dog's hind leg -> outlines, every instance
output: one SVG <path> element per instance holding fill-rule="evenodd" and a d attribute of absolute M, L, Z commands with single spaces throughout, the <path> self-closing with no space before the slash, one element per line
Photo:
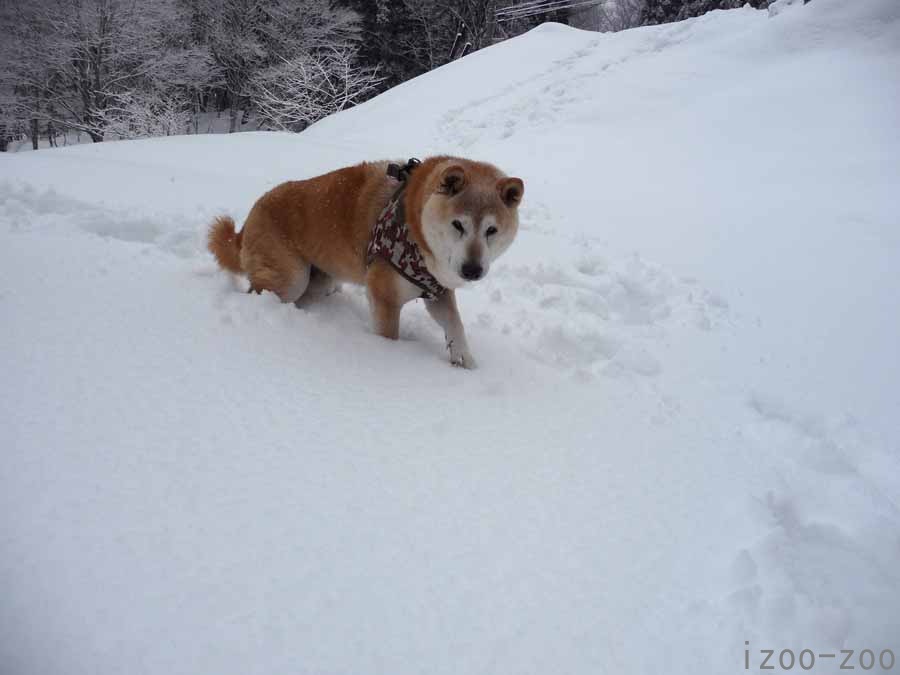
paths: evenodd
<path fill-rule="evenodd" d="M 302 263 L 293 279 L 283 291 L 277 293 L 282 301 L 286 303 L 291 302 L 296 303 L 307 291 L 309 286 L 311 273 L 311 266 L 307 263 Z"/>
<path fill-rule="evenodd" d="M 263 263 L 254 265 L 247 272 L 250 283 L 250 291 L 259 293 L 264 290 L 268 290 L 277 294 L 283 303 L 296 302 L 306 291 L 309 284 L 311 267 L 306 261 L 286 260 L 280 260 L 273 265 L 273 261 L 267 261 Z"/>
<path fill-rule="evenodd" d="M 314 301 L 328 296 L 340 290 L 341 284 L 335 278 L 312 265 L 311 269 L 308 287 L 299 302 Z"/>

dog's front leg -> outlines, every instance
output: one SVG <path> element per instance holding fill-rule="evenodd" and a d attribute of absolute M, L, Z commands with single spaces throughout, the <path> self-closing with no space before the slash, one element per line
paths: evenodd
<path fill-rule="evenodd" d="M 370 299 L 370 304 L 373 321 L 373 326 L 376 333 L 380 336 L 395 340 L 399 338 L 399 320 L 401 307 L 396 305 L 387 303 L 379 299 Z"/>
<path fill-rule="evenodd" d="M 374 331 L 381 336 L 395 340 L 399 338 L 399 320 L 404 298 L 398 297 L 396 278 L 396 273 L 380 261 L 376 261 L 368 270 L 366 277 L 366 285 Z"/>
<path fill-rule="evenodd" d="M 454 365 L 469 369 L 476 369 L 476 363 L 470 351 L 467 341 L 464 328 L 459 314 L 453 290 L 447 289 L 437 298 L 433 300 L 426 300 L 425 305 L 430 315 L 444 330 L 447 348 L 450 353 L 450 361 Z"/>

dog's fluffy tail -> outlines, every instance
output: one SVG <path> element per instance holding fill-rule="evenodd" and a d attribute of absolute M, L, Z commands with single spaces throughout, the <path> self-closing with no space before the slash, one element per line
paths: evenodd
<path fill-rule="evenodd" d="M 236 233 L 234 220 L 228 216 L 218 216 L 210 227 L 208 235 L 208 248 L 213 254 L 221 268 L 236 274 L 243 274 L 240 258 L 243 231 Z"/>

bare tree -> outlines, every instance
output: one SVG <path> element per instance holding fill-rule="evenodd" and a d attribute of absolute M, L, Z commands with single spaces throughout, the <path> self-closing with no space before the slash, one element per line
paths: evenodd
<path fill-rule="evenodd" d="M 102 114 L 105 132 L 110 136 L 121 139 L 175 135 L 186 131 L 190 123 L 192 112 L 182 97 L 153 90 L 136 89 L 123 92 L 110 97 L 108 104 Z"/>
<path fill-rule="evenodd" d="M 2 3 L 0 7 L 0 28 L 7 38 L 0 42 L 0 60 L 6 65 L 0 72 L 0 93 L 4 100 L 4 112 L 7 119 L 6 127 L 18 126 L 24 135 L 31 137 L 34 150 L 38 148 L 39 138 L 37 113 L 50 107 L 44 82 L 50 77 L 41 63 L 35 61 L 35 55 L 41 53 L 37 38 L 47 30 L 42 11 L 21 11 L 11 3 Z M 37 1 L 32 9 L 37 9 Z"/>
<path fill-rule="evenodd" d="M 603 32 L 615 32 L 635 27 L 640 25 L 647 0 L 606 0 L 595 7 L 597 23 L 594 29 Z"/>
<path fill-rule="evenodd" d="M 334 6 L 329 0 L 308 0 L 304 2 L 289 0 L 183 0 L 190 7 L 197 34 L 207 41 L 214 62 L 221 76 L 231 112 L 230 131 L 235 131 L 242 111 L 258 88 L 256 79 L 274 68 L 283 68 L 286 62 L 300 62 L 320 50 L 346 47 L 359 38 L 359 17 L 353 10 Z"/>
<path fill-rule="evenodd" d="M 497 24 L 496 15 L 499 3 L 495 0 L 453 0 L 446 5 L 448 10 L 462 25 L 466 42 L 470 43 L 472 51 L 491 45 L 496 34 Z"/>
<path fill-rule="evenodd" d="M 171 70 L 172 59 L 165 42 L 166 28 L 172 5 L 168 0 L 152 0 L 142 3 L 125 0 L 36 0 L 20 9 L 18 19 L 10 27 L 16 55 L 3 74 L 3 82 L 13 93 L 17 117 L 31 120 L 33 133 L 39 122 L 86 132 L 94 142 L 103 140 L 107 127 L 124 100 L 130 97 L 135 89 L 162 77 Z"/>
<path fill-rule="evenodd" d="M 9 143 L 15 136 L 19 124 L 13 113 L 12 102 L 12 98 L 10 94 L 0 91 L 0 152 L 7 152 Z"/>
<path fill-rule="evenodd" d="M 420 0 L 403 0 L 403 8 L 413 29 L 398 36 L 397 48 L 416 64 L 416 68 L 425 73 L 451 60 L 449 38 L 455 34 L 454 26 L 459 21 L 442 7 L 433 2 L 427 2 Z"/>
<path fill-rule="evenodd" d="M 380 80 L 376 70 L 355 65 L 355 51 L 348 47 L 320 51 L 287 59 L 259 74 L 252 84 L 251 100 L 257 109 L 263 123 L 278 129 L 300 131 L 321 118 L 344 109 L 360 101 L 377 88 Z"/>
<path fill-rule="evenodd" d="M 496 0 L 396 0 L 388 3 L 383 0 L 378 17 L 386 34 L 381 49 L 384 60 L 398 68 L 402 80 L 428 71 L 447 63 L 465 53 L 491 44 L 497 36 L 496 9 Z"/>
<path fill-rule="evenodd" d="M 203 13 L 211 22 L 207 29 L 210 50 L 213 59 L 222 77 L 222 83 L 228 96 L 228 103 L 231 113 L 229 132 L 234 132 L 237 127 L 238 116 L 241 108 L 241 98 L 248 88 L 248 84 L 254 73 L 264 66 L 265 52 L 260 36 L 259 25 L 264 17 L 257 0 L 224 0 L 220 3 L 215 3 L 211 0 L 205 0 L 209 8 Z M 212 4 L 220 5 L 217 13 Z"/>

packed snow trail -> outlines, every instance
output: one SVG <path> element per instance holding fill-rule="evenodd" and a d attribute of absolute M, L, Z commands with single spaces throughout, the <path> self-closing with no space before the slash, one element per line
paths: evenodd
<path fill-rule="evenodd" d="M 769 18 L 765 11 L 717 12 L 683 23 L 602 36 L 551 25 L 467 57 L 294 136 L 275 134 L 167 138 L 0 156 L 0 639 L 3 675 L 130 673 L 723 673 L 744 671 L 745 640 L 756 649 L 900 649 L 900 433 L 896 426 L 900 334 L 896 186 L 900 181 L 900 7 L 895 2 L 818 0 Z M 520 237 L 485 280 L 460 294 L 461 310 L 480 369 L 469 373 L 447 366 L 442 335 L 418 303 L 404 311 L 396 344 L 371 334 L 364 294 L 353 287 L 302 309 L 244 293 L 241 283 L 219 272 L 203 248 L 204 227 L 221 210 L 241 219 L 265 188 L 363 159 L 424 155 L 440 150 L 489 159 L 527 182 Z"/>

